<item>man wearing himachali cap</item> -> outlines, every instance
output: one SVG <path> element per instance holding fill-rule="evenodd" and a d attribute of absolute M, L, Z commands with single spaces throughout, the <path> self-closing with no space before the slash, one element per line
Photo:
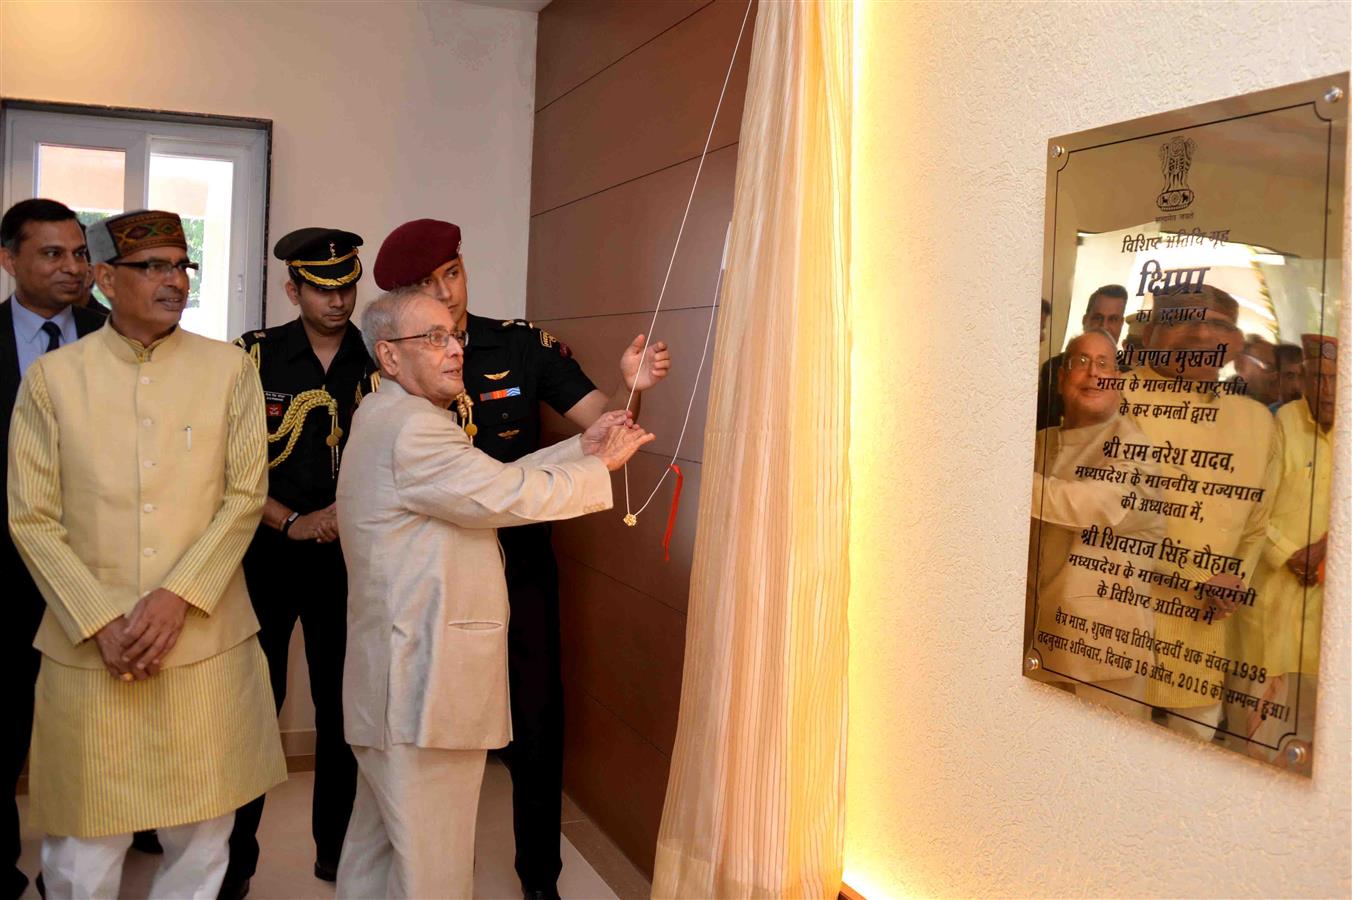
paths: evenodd
<path fill-rule="evenodd" d="M 1283 740 L 1289 736 L 1308 743 L 1313 740 L 1328 531 L 1334 451 L 1333 428 L 1335 418 L 1338 338 L 1319 334 L 1302 336 L 1304 395 L 1282 405 L 1276 413 L 1275 455 L 1280 462 L 1280 480 L 1275 490 L 1263 548 L 1254 581 L 1259 600 L 1253 609 L 1241 610 L 1229 653 L 1264 668 L 1266 679 L 1257 685 L 1239 684 L 1238 688 L 1284 708 L 1276 715 L 1265 715 L 1270 706 L 1226 705 L 1230 731 L 1247 753 L 1308 770 L 1312 755 L 1295 758 L 1270 748 L 1284 749 Z"/>
<path fill-rule="evenodd" d="M 1167 659 L 1175 679 L 1148 678 L 1145 702 L 1166 712 L 1169 729 L 1208 741 L 1213 738 L 1224 713 L 1222 699 L 1192 686 L 1217 683 L 1216 669 L 1207 667 L 1204 656 L 1224 657 L 1231 628 L 1241 628 L 1247 613 L 1241 610 L 1261 552 L 1279 467 L 1275 452 L 1273 417 L 1263 405 L 1241 394 L 1218 388 L 1220 368 L 1242 347 L 1237 301 L 1229 293 L 1208 284 L 1198 289 L 1186 285 L 1153 295 L 1153 317 L 1142 332 L 1147 363 L 1132 371 L 1122 396 L 1132 418 L 1154 449 L 1161 448 L 1161 472 L 1170 479 L 1163 489 L 1164 500 L 1189 506 L 1204 499 L 1204 516 L 1168 517 L 1165 537 L 1151 568 L 1187 583 L 1190 587 L 1156 592 L 1156 643 L 1189 649 L 1190 655 Z M 1180 404 L 1186 398 L 1191 406 L 1187 420 L 1151 415 L 1155 403 Z M 1243 487 L 1227 496 L 1193 493 L 1196 486 L 1210 481 Z M 1161 604 L 1172 611 L 1160 615 Z"/>
<path fill-rule="evenodd" d="M 287 777 L 266 668 L 240 563 L 267 497 L 267 449 L 263 401 L 256 368 L 241 349 L 186 332 L 177 326 L 187 300 L 189 262 L 180 218 L 172 213 L 139 210 L 94 224 L 87 233 L 98 286 L 113 304 L 109 327 L 37 358 L 24 379 L 14 410 L 9 451 L 9 505 L 11 534 L 47 605 L 34 645 L 43 654 L 36 690 L 31 780 L 34 825 L 43 832 L 42 861 L 48 898 L 117 896 L 124 855 L 136 830 L 157 828 L 165 853 L 150 892 L 154 896 L 215 898 L 223 877 L 234 810 Z"/>

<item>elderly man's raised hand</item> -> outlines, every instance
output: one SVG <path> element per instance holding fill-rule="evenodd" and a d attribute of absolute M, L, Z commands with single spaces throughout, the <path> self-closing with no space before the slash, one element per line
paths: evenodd
<path fill-rule="evenodd" d="M 625 409 L 604 413 L 582 436 L 582 449 L 585 454 L 597 456 L 611 472 L 619 469 L 645 444 L 655 439 L 654 435 L 633 422 L 631 414 Z"/>
<path fill-rule="evenodd" d="M 614 428 L 632 423 L 633 415 L 629 410 L 620 409 L 604 412 L 584 431 L 581 437 L 583 452 L 589 455 L 595 455 L 609 433 Z"/>

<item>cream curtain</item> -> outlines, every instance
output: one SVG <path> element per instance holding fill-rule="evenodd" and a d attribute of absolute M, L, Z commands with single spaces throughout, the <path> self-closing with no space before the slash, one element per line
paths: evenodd
<path fill-rule="evenodd" d="M 850 384 L 847 303 L 850 236 L 851 3 L 807 1 L 760 3 L 741 132 L 731 241 L 713 367 L 697 538 L 692 574 L 679 724 L 657 850 L 653 896 L 686 898 L 792 896 L 834 898 L 840 888 L 844 823 L 849 491 L 847 463 Z"/>

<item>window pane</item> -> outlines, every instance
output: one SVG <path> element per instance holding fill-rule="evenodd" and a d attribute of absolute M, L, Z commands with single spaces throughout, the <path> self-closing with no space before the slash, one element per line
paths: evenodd
<path fill-rule="evenodd" d="M 75 210 L 81 223 L 87 225 L 123 211 L 125 171 L 125 152 L 118 150 L 48 144 L 41 144 L 38 149 L 37 182 L 37 196 L 58 200 Z M 95 287 L 93 292 L 98 301 L 107 306 L 107 301 Z"/>
<path fill-rule="evenodd" d="M 191 278 L 189 299 L 182 320 L 183 327 L 199 334 L 222 340 L 228 339 L 230 276 L 229 266 L 234 165 L 231 161 L 153 153 L 150 157 L 148 203 L 149 207 L 178 213 L 183 221 L 190 259 L 199 263 L 202 269 Z"/>
<path fill-rule="evenodd" d="M 102 214 L 98 218 L 123 212 L 125 155 L 124 151 L 43 144 L 38 147 L 38 196 L 57 200 L 78 211 Z"/>

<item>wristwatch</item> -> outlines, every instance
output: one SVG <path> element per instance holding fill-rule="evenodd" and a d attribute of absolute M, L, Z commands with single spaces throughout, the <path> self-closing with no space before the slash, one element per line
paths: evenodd
<path fill-rule="evenodd" d="M 280 529 L 280 533 L 284 536 L 286 536 L 291 526 L 301 515 L 299 512 L 293 511 L 285 520 Z"/>

